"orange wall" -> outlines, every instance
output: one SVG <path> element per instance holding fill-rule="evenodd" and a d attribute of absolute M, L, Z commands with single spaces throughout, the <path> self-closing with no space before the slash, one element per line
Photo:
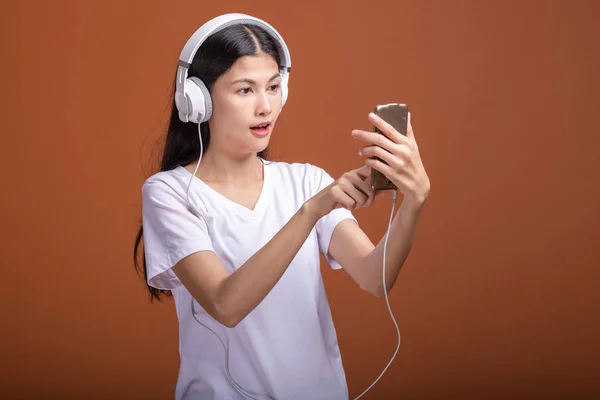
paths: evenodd
<path fill-rule="evenodd" d="M 394 364 L 365 399 L 468 399 L 577 398 L 600 393 L 600 290 L 599 129 L 597 119 L 600 108 L 599 3 L 592 1 L 362 1 L 351 6 L 345 1 L 227 1 L 36 1 L 5 2 L 0 22 L 2 95 L 1 197 L 3 294 L 2 317 L 2 398 L 172 399 L 178 364 L 177 325 L 172 301 L 151 306 L 132 266 L 132 248 L 140 213 L 140 186 L 148 174 L 153 143 L 160 136 L 179 50 L 196 27 L 217 14 L 239 10 L 266 19 L 281 31 L 292 52 L 291 96 L 276 129 L 271 154 L 281 160 L 314 162 L 335 176 L 360 165 L 359 144 L 349 135 L 353 128 L 371 129 L 365 116 L 379 102 L 407 102 L 412 110 L 415 133 L 433 189 L 420 222 L 416 243 L 389 300 L 402 332 L 402 344 Z M 357 396 L 378 376 L 396 348 L 396 334 L 384 301 L 362 293 L 344 272 L 323 269 L 352 395 Z M 359 222 L 375 242 L 384 234 L 390 210 L 390 196 L 371 209 L 356 212 Z"/>

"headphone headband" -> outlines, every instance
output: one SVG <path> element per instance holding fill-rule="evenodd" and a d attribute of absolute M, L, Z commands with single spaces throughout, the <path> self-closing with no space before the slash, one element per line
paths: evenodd
<path fill-rule="evenodd" d="M 231 13 L 215 17 L 207 22 L 202 26 L 189 38 L 180 55 L 179 60 L 184 67 L 189 67 L 193 60 L 195 53 L 207 37 L 231 25 L 248 24 L 258 26 L 268 31 L 278 43 L 280 47 L 281 59 L 284 67 L 291 68 L 291 61 L 288 49 L 282 37 L 271 25 L 264 21 L 248 15 L 237 13 Z"/>
<path fill-rule="evenodd" d="M 280 34 L 268 23 L 259 19 L 245 14 L 237 13 L 230 13 L 215 17 L 203 25 L 189 38 L 181 52 L 178 62 L 176 85 L 176 98 L 181 99 L 179 102 L 184 109 L 179 111 L 187 112 L 187 105 L 185 101 L 185 84 L 188 77 L 188 70 L 197 51 L 205 40 L 211 35 L 223 29 L 232 25 L 247 24 L 258 26 L 266 30 L 276 42 L 281 62 L 279 68 L 284 78 L 287 82 L 287 75 L 291 70 L 291 59 L 289 51 L 285 42 Z"/>

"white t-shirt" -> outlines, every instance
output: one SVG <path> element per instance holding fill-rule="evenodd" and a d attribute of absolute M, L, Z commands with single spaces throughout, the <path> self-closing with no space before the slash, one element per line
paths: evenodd
<path fill-rule="evenodd" d="M 154 174 L 142 185 L 144 242 L 149 284 L 157 288 L 172 290 L 179 323 L 180 368 L 175 393 L 176 400 L 203 399 L 246 399 L 230 383 L 226 370 L 226 354 L 223 345 L 214 334 L 196 321 L 193 316 L 214 331 L 228 347 L 230 373 L 235 382 L 258 399 L 272 398 L 285 400 L 306 399 L 348 399 L 348 390 L 335 330 L 320 270 L 320 253 L 324 254 L 331 267 L 337 269 L 342 267 L 327 252 L 332 233 L 338 222 L 345 219 L 356 220 L 348 209 L 337 209 L 320 219 L 282 277 L 259 305 L 234 328 L 227 328 L 216 321 L 201 308 L 171 270 L 179 260 L 195 252 L 206 250 L 216 252 L 229 274 L 239 267 L 270 240 L 289 220 L 305 201 L 334 181 L 323 169 L 310 164 L 264 161 L 264 184 L 256 206 L 251 210 L 224 197 L 197 177 L 193 177 L 190 198 L 196 208 L 203 212 L 206 222 L 195 214 L 186 203 L 186 189 L 192 174 L 182 167 Z"/>

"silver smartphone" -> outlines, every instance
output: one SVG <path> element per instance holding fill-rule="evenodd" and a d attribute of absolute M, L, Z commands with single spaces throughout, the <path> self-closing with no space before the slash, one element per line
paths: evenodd
<path fill-rule="evenodd" d="M 388 123 L 401 134 L 406 135 L 408 126 L 408 107 L 406 104 L 396 103 L 387 104 L 377 105 L 375 108 L 374 113 Z M 371 173 L 371 185 L 374 190 L 387 190 L 398 189 L 384 174 L 372 168 Z M 383 134 L 378 128 L 374 126 L 374 130 L 376 133 Z M 376 157 L 372 157 L 384 162 L 386 162 Z"/>

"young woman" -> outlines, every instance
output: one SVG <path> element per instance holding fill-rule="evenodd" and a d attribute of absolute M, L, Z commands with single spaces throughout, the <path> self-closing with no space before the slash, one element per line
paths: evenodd
<path fill-rule="evenodd" d="M 376 195 L 366 181 L 372 167 L 384 173 L 405 195 L 389 231 L 386 262 L 386 290 L 391 289 L 411 247 L 418 217 L 430 189 L 411 127 L 405 137 L 371 114 L 369 118 L 386 136 L 359 130 L 351 133 L 362 142 L 361 152 L 366 163 L 334 180 L 326 171 L 308 163 L 267 162 L 266 151 L 282 106 L 280 54 L 270 33 L 257 25 L 233 24 L 209 36 L 197 50 L 187 76 L 200 78 L 206 85 L 212 99 L 212 112 L 209 121 L 199 124 L 181 121 L 174 103 L 160 171 L 148 178 L 142 188 L 142 225 L 133 250 L 137 268 L 143 272 L 152 299 L 173 295 L 179 323 L 180 366 L 175 399 L 348 399 L 345 374 L 319 266 L 319 254 L 323 252 L 332 268 L 343 268 L 362 289 L 378 297 L 384 296 L 382 269 L 384 240 L 375 246 L 357 224 L 350 210 L 371 206 Z M 143 266 L 136 261 L 143 240 Z M 377 155 L 389 165 L 370 158 Z"/>

